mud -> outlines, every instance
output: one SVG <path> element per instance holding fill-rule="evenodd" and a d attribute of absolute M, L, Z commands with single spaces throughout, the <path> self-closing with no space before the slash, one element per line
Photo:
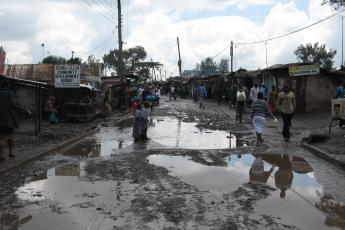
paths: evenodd
<path fill-rule="evenodd" d="M 256 148 L 250 147 L 252 135 L 245 125 L 237 131 L 237 123 L 218 129 L 225 121 L 209 115 L 213 122 L 203 126 L 203 121 L 197 113 L 189 120 L 190 114 L 170 110 L 163 103 L 161 109 L 155 107 L 149 133 L 152 140 L 147 142 L 133 142 L 131 136 L 130 118 L 119 122 L 115 119 L 110 119 L 102 124 L 101 131 L 61 153 L 25 165 L 19 170 L 12 170 L 0 176 L 0 211 L 0 229 L 149 229 L 332 229 L 331 227 L 344 228 L 344 206 L 326 193 L 323 185 L 318 181 L 312 165 L 294 152 L 284 151 L 287 155 L 281 155 L 278 150 L 274 155 L 262 154 L 270 147 Z M 212 139 L 220 140 L 213 144 Z M 283 190 L 286 196 L 281 198 Z"/>

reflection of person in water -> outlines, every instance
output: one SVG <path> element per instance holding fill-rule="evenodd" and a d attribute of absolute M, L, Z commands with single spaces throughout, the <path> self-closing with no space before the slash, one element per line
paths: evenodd
<path fill-rule="evenodd" d="M 280 195 L 281 198 L 285 198 L 286 192 L 286 190 L 290 188 L 293 180 L 294 174 L 293 176 L 292 166 L 288 155 L 283 155 L 277 162 L 277 164 L 279 168 L 275 173 L 275 186 L 281 190 Z"/>
<path fill-rule="evenodd" d="M 268 179 L 272 173 L 275 167 L 275 166 L 272 165 L 271 169 L 269 171 L 265 171 L 264 168 L 264 163 L 261 155 L 257 155 L 254 157 L 256 157 L 250 169 L 249 174 L 250 181 L 253 182 L 267 183 Z"/>

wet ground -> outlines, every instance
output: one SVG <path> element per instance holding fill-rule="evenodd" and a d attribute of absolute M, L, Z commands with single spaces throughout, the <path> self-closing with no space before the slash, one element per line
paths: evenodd
<path fill-rule="evenodd" d="M 196 105 L 186 100 L 173 102 L 161 101 L 161 106 L 154 109 L 148 135 L 152 140 L 145 142 L 133 142 L 130 118 L 115 123 L 111 120 L 103 123 L 100 131 L 62 152 L 28 164 L 19 169 L 0 176 L 1 187 L 0 192 L 0 229 L 194 229 L 345 229 L 344 183 L 345 179 L 342 171 L 303 152 L 294 142 L 290 145 L 282 146 L 278 144 L 272 147 L 269 140 L 264 146 L 258 147 L 253 146 L 253 135 L 247 124 L 251 124 L 247 116 L 244 126 L 236 123 L 231 112 L 226 107 L 222 113 L 221 108 L 212 109 L 213 103 L 204 111 L 193 109 Z M 276 136 L 274 126 L 270 135 Z"/>

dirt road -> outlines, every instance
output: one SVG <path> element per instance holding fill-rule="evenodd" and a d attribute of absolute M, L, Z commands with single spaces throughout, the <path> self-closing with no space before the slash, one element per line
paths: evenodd
<path fill-rule="evenodd" d="M 257 147 L 253 144 L 255 140 L 247 110 L 243 124 L 237 123 L 234 118 L 234 111 L 225 106 L 218 106 L 213 103 L 206 103 L 206 110 L 201 110 L 190 100 L 169 101 L 164 96 L 159 106 L 154 108 L 148 134 L 151 140 L 146 142 L 133 142 L 131 135 L 131 121 L 130 116 L 119 123 L 111 119 L 102 123 L 100 132 L 55 155 L 48 156 L 0 176 L 0 229 L 253 229 L 345 229 L 345 208 L 342 204 L 345 200 L 345 177 L 343 171 L 328 163 L 314 157 L 300 147 L 300 139 L 308 130 L 303 124 L 293 127 L 293 137 L 290 143 L 283 142 L 280 133 L 280 126 L 270 123 L 266 133 L 264 145 Z"/>

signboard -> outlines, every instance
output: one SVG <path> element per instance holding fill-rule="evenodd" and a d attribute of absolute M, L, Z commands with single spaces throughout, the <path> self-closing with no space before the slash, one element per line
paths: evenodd
<path fill-rule="evenodd" d="M 55 68 L 55 87 L 58 88 L 80 88 L 80 66 L 78 65 L 56 65 Z"/>
<path fill-rule="evenodd" d="M 332 118 L 340 118 L 345 120 L 345 98 L 340 98 L 336 99 L 332 99 Z"/>
<path fill-rule="evenodd" d="M 301 66 L 295 65 L 289 66 L 289 75 L 292 76 L 300 76 L 311 75 L 315 75 L 320 74 L 320 66 L 317 64 L 313 65 L 299 65 Z"/>
<path fill-rule="evenodd" d="M 0 75 L 4 75 L 5 71 L 5 67 L 6 53 L 2 47 L 0 47 Z"/>

